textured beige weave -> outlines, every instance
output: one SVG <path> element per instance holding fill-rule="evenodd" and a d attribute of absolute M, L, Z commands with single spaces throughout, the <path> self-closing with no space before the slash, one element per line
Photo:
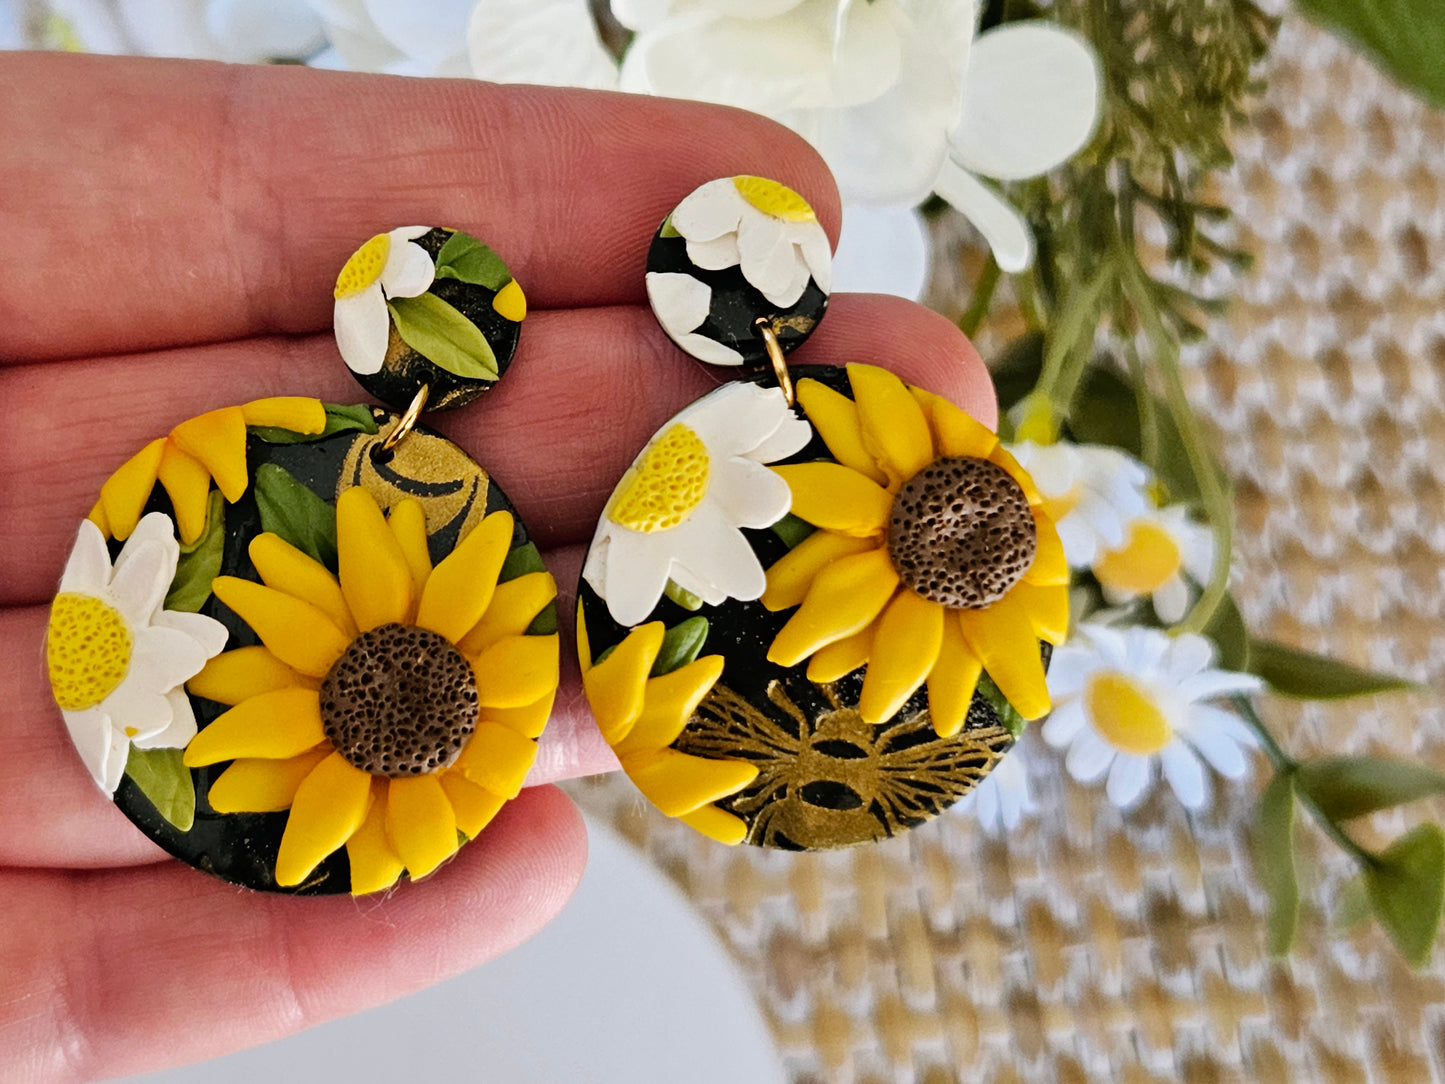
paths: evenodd
<path fill-rule="evenodd" d="M 1422 973 L 1410 972 L 1372 926 L 1342 934 L 1327 918 L 1349 864 L 1311 829 L 1302 833 L 1307 906 L 1298 949 L 1285 963 L 1263 955 L 1263 898 L 1245 852 L 1242 829 L 1259 782 L 1223 787 L 1211 812 L 1192 819 L 1165 793 L 1123 818 L 1095 791 L 1074 786 L 1035 735 L 1029 744 L 1040 816 L 1005 842 L 992 840 L 961 812 L 879 847 L 840 854 L 795 856 L 717 846 L 637 803 L 624 779 L 576 786 L 583 805 L 611 817 L 681 883 L 711 919 L 750 977 L 799 1084 L 994 1081 L 1445 1081 L 1445 970 L 1440 953 Z M 1190 358 L 1192 400 L 1217 426 L 1218 444 L 1238 485 L 1237 593 L 1253 631 L 1445 686 L 1445 194 L 1445 118 L 1407 97 L 1330 37 L 1292 16 L 1282 25 L 1255 131 L 1238 140 L 1239 164 L 1217 194 L 1238 212 L 1240 241 L 1258 257 L 1248 281 L 1214 283 L 1237 300 Z M 1434 698 L 1414 694 L 1325 707 L 1268 702 L 1267 714 L 1292 752 L 1389 751 L 1445 766 L 1445 717 Z M 1403 814 L 1386 814 L 1361 827 L 1365 840 L 1381 844 L 1409 825 Z M 967 293 L 945 266 L 937 287 L 960 309 Z"/>

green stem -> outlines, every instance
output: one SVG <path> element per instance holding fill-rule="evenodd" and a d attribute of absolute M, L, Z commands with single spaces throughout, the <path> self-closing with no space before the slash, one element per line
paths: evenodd
<path fill-rule="evenodd" d="M 974 291 L 968 308 L 959 321 L 959 327 L 968 338 L 973 339 L 988 312 L 1001 277 L 1001 270 L 995 258 L 990 254 Z"/>
<path fill-rule="evenodd" d="M 1045 356 L 1039 381 L 1032 395 L 1048 400 L 1058 417 L 1066 416 L 1069 400 L 1062 394 L 1066 389 L 1072 395 L 1072 386 L 1065 387 L 1065 365 L 1083 342 L 1085 361 L 1091 348 L 1099 316 L 1098 299 L 1114 275 L 1113 265 L 1107 262 L 1086 282 L 1075 287 L 1066 297 L 1057 316 L 1046 330 Z M 1071 369 L 1079 369 L 1077 362 Z"/>
<path fill-rule="evenodd" d="M 1133 383 L 1140 420 L 1141 444 L 1141 457 L 1149 468 L 1158 473 L 1161 457 L 1161 439 L 1158 415 L 1158 404 L 1148 385 L 1147 374 L 1136 345 L 1132 338 L 1124 344 L 1131 378 Z"/>

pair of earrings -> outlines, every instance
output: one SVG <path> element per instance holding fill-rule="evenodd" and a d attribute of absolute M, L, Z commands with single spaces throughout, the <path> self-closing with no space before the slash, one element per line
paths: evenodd
<path fill-rule="evenodd" d="M 201 415 L 149 444 L 112 474 L 81 531 L 53 605 L 46 650 L 54 696 L 79 753 L 99 785 L 157 844 L 201 869 L 247 887 L 298 893 L 373 892 L 431 873 L 521 791 L 559 682 L 555 584 L 504 494 L 464 451 L 417 424 L 422 412 L 469 404 L 505 375 L 527 310 L 524 292 L 492 249 L 458 230 L 411 227 L 372 237 L 346 263 L 335 284 L 336 343 L 359 383 L 387 407 L 339 406 L 301 397 L 266 399 Z M 633 782 L 662 810 L 719 841 L 811 850 L 881 839 L 936 815 L 974 786 L 1013 743 L 1017 720 L 1045 713 L 1044 659 L 1067 629 L 1067 570 L 1056 533 L 1032 483 L 990 432 L 944 400 L 873 366 L 812 367 L 795 383 L 784 359 L 824 317 L 830 285 L 828 238 L 800 196 L 765 178 L 713 180 L 685 198 L 661 225 L 648 255 L 647 294 L 668 336 L 695 359 L 748 372 L 685 408 L 648 442 L 608 499 L 584 566 L 575 619 L 584 688 L 601 730 Z"/>

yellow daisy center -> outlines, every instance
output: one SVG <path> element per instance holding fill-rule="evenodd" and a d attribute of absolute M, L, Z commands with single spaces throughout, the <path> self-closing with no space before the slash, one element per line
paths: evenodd
<path fill-rule="evenodd" d="M 816 217 L 810 205 L 796 192 L 777 182 L 756 176 L 740 175 L 732 178 L 735 187 L 744 200 L 762 213 L 790 222 L 803 222 L 814 221 Z"/>
<path fill-rule="evenodd" d="M 1179 572 L 1181 564 L 1181 551 L 1177 542 L 1167 529 L 1156 523 L 1145 521 L 1132 524 L 1124 547 L 1104 554 L 1094 567 L 1094 574 L 1105 587 L 1135 595 L 1150 594 L 1161 587 Z"/>
<path fill-rule="evenodd" d="M 653 533 L 674 528 L 684 521 L 701 502 L 706 492 L 709 473 L 709 458 L 706 446 L 693 430 L 678 422 L 664 432 L 648 449 L 619 487 L 609 518 L 620 526 L 642 533 Z"/>
<path fill-rule="evenodd" d="M 1137 755 L 1148 755 L 1160 752 L 1172 739 L 1173 731 L 1165 715 L 1149 692 L 1131 677 L 1116 671 L 1101 671 L 1090 678 L 1085 693 L 1085 703 L 1096 730 L 1111 744 L 1122 751 Z"/>
<path fill-rule="evenodd" d="M 352 297 L 362 292 L 378 281 L 385 267 L 390 251 L 391 239 L 389 234 L 383 233 L 372 237 L 355 251 L 340 271 L 334 289 L 334 298 L 341 299 Z"/>
<path fill-rule="evenodd" d="M 47 639 L 47 657 L 50 680 L 56 702 L 63 710 L 78 711 L 97 706 L 119 685 L 128 672 L 134 645 L 132 633 L 120 613 L 105 602 L 92 596 L 74 593 L 58 594 L 52 606 Z"/>

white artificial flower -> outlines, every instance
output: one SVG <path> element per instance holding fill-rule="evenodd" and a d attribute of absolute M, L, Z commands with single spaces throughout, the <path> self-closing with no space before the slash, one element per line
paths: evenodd
<path fill-rule="evenodd" d="M 854 201 L 845 204 L 839 242 L 832 259 L 833 287 L 840 292 L 886 293 L 922 302 L 932 264 L 932 241 L 926 220 L 917 208 L 865 204 Z"/>
<path fill-rule="evenodd" d="M 369 239 L 350 257 L 338 276 L 334 292 L 334 331 L 339 351 L 347 366 L 359 374 L 373 374 L 382 369 L 390 337 L 390 315 L 386 306 L 387 299 L 419 296 L 431 286 L 435 276 L 435 265 L 431 256 L 413 240 L 431 231 L 427 226 L 398 227 Z"/>
<path fill-rule="evenodd" d="M 1172 637 L 1157 629 L 1139 626 L 1121 630 L 1085 622 L 1067 644 L 1055 650 L 1048 673 L 1049 691 L 1055 707 L 1042 729 L 1042 737 L 1053 747 L 1067 750 L 1064 767 L 1080 783 L 1093 784 L 1106 778 L 1106 795 L 1118 808 L 1131 808 L 1147 794 L 1154 780 L 1156 764 L 1182 804 L 1193 811 L 1205 807 L 1211 794 L 1204 762 L 1227 779 L 1240 779 L 1250 770 L 1246 751 L 1256 744 L 1252 733 L 1234 714 L 1205 702 L 1222 696 L 1259 691 L 1263 682 L 1251 675 L 1211 668 L 1215 650 L 1209 639 L 1190 633 Z"/>
<path fill-rule="evenodd" d="M 603 45 L 588 0 L 480 0 L 472 10 L 466 37 L 472 74 L 478 78 L 500 83 L 525 83 L 615 90 L 619 77 L 618 63 Z"/>
<path fill-rule="evenodd" d="M 1028 778 L 1028 766 L 1022 742 L 1018 742 L 959 804 L 959 810 L 973 814 L 982 828 L 992 836 L 1017 828 L 1024 818 L 1036 811 Z"/>
<path fill-rule="evenodd" d="M 1070 567 L 1087 570 L 1102 552 L 1124 546 L 1127 523 L 1152 511 L 1153 505 L 1148 492 L 1149 473 L 1141 463 L 1116 448 L 1062 441 L 1046 445 L 1025 441 L 1008 448 L 1033 479 L 1044 499 L 1044 507 L 1055 523 Z"/>
<path fill-rule="evenodd" d="M 811 440 L 812 426 L 793 415 L 780 389 L 739 382 L 724 385 L 678 414 L 652 438 L 617 485 L 599 522 L 584 571 L 585 579 L 606 603 L 615 621 L 628 626 L 642 622 L 659 602 L 669 580 L 712 606 L 731 598 L 754 601 L 766 587 L 764 570 L 740 528 L 765 528 L 779 521 L 791 508 L 791 492 L 780 476 L 763 466 L 795 454 Z"/>
<path fill-rule="evenodd" d="M 281 59 L 300 60 L 320 49 L 326 40 L 322 24 L 305 0 L 50 0 L 49 10 L 62 24 L 66 47 L 96 53 L 144 55 L 253 62 Z"/>
<path fill-rule="evenodd" d="M 90 521 L 83 522 L 52 609 L 47 641 L 50 682 L 68 730 L 86 766 L 105 794 L 113 794 L 124 773 L 131 743 L 141 748 L 183 747 L 198 730 L 183 684 L 224 648 L 228 633 L 223 624 L 201 614 L 164 610 L 164 602 L 176 572 L 180 549 L 171 518 L 155 511 L 142 518 L 112 566 L 102 532 Z"/>
<path fill-rule="evenodd" d="M 1193 521 L 1183 505 L 1148 510 L 1132 518 L 1125 526 L 1125 538 L 1120 546 L 1101 552 L 1092 564 L 1092 572 L 1098 580 L 1110 605 L 1122 605 L 1145 596 L 1149 597 L 1160 620 L 1169 625 L 1184 619 L 1193 594 L 1185 574 L 1200 586 L 1211 579 L 1215 554 L 1215 540 L 1211 528 Z"/>

